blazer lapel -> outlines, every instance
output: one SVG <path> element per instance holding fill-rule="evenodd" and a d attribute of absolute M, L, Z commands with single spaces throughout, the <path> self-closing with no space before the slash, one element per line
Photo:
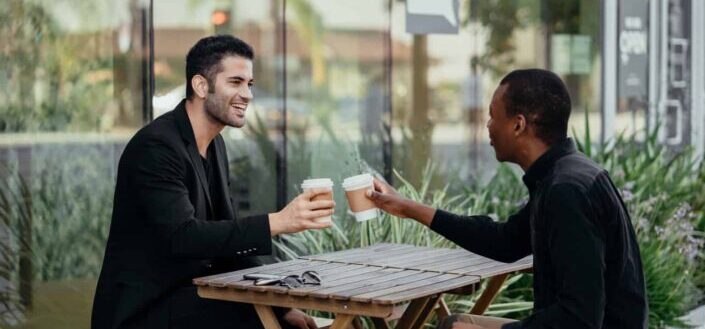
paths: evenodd
<path fill-rule="evenodd" d="M 218 209 L 222 210 L 220 215 L 225 217 L 227 219 L 235 219 L 235 215 L 233 210 L 233 206 L 231 202 L 228 178 L 229 177 L 226 151 L 224 147 L 224 143 L 222 141 L 222 137 L 218 136 L 213 141 L 215 149 L 215 158 L 213 163 L 217 163 L 216 172 L 216 176 L 220 186 L 219 193 L 222 206 Z"/>
<path fill-rule="evenodd" d="M 175 115 L 182 138 L 186 142 L 186 146 L 192 166 L 196 172 L 198 181 L 205 195 L 211 215 L 214 216 L 215 214 L 206 177 L 203 166 L 201 157 L 198 151 L 193 130 L 187 115 L 185 107 L 185 100 L 182 100 L 175 110 Z"/>

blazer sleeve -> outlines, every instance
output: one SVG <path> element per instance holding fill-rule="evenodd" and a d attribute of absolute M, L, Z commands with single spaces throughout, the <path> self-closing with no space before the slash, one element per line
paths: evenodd
<path fill-rule="evenodd" d="M 183 182 L 189 165 L 184 155 L 180 155 L 177 147 L 157 137 L 147 137 L 137 150 L 138 154 L 132 171 L 133 175 L 131 181 L 136 192 L 137 201 L 147 228 L 153 231 L 153 235 L 173 257 L 195 258 L 227 257 L 241 254 L 249 256 L 271 254 L 272 246 L 269 222 L 266 215 L 256 216 L 233 220 L 211 221 L 200 220 L 195 217 L 195 210 L 189 198 L 189 191 Z"/>

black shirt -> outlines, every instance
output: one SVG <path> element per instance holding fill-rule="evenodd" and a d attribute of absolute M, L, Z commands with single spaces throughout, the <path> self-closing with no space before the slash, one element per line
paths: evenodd
<path fill-rule="evenodd" d="M 528 168 L 523 180 L 529 191 L 529 203 L 503 223 L 499 223 L 486 216 L 459 216 L 438 209 L 431 225 L 432 229 L 465 249 L 499 261 L 513 262 L 533 253 L 534 279 L 534 313 L 520 322 L 504 325 L 504 328 L 647 328 L 648 306 L 639 249 L 629 215 L 618 192 L 606 171 L 575 149 L 572 140 L 567 139 L 555 144 Z"/>
<path fill-rule="evenodd" d="M 213 196 L 217 195 L 217 183 L 214 176 L 214 169 L 210 159 L 215 159 L 213 143 L 211 143 L 207 149 L 206 153 L 207 157 L 201 157 L 206 178 L 206 183 L 208 187 L 210 195 Z M 214 219 L 219 218 L 217 213 L 218 209 L 213 206 L 215 205 L 209 205 L 208 218 L 210 220 Z"/>

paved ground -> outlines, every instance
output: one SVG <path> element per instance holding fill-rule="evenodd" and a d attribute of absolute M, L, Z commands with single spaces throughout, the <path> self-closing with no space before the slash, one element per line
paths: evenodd
<path fill-rule="evenodd" d="M 689 313 L 685 318 L 687 319 L 687 323 L 688 323 L 694 326 L 693 329 L 705 329 L 705 305 L 702 305 Z"/>

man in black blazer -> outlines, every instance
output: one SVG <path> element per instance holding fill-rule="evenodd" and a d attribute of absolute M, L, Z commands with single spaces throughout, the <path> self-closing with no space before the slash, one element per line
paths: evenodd
<path fill-rule="evenodd" d="M 279 212 L 243 218 L 238 217 L 229 194 L 228 162 L 223 138 L 219 134 L 225 126 L 240 128 L 245 125 L 245 112 L 252 95 L 254 54 L 251 47 L 233 36 L 215 36 L 202 39 L 189 51 L 186 60 L 187 90 L 185 99 L 172 111 L 163 115 L 141 129 L 126 146 L 119 164 L 113 214 L 104 260 L 95 295 L 91 324 L 93 329 L 122 328 L 262 328 L 252 305 L 203 299 L 198 297 L 191 282 L 193 278 L 257 265 L 250 256 L 270 254 L 272 249 L 271 237 L 278 234 L 325 228 L 331 224 L 319 223 L 313 219 L 333 214 L 334 201 L 311 201 L 312 197 L 326 191 L 314 190 L 300 195 Z M 315 328 L 314 321 L 299 310 L 278 309 L 279 317 L 290 325 L 300 328 Z"/>

